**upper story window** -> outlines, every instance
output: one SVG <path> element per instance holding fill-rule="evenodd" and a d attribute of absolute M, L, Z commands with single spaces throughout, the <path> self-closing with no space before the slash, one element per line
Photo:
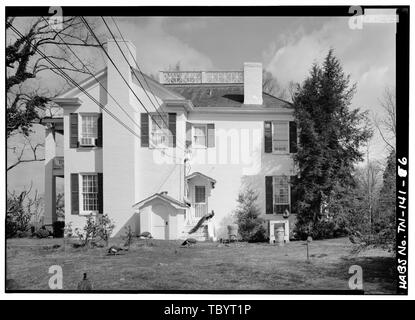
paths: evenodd
<path fill-rule="evenodd" d="M 289 122 L 287 121 L 274 121 L 272 124 L 272 149 L 273 153 L 288 153 L 289 151 Z"/>
<path fill-rule="evenodd" d="M 82 181 L 81 188 L 81 195 L 82 199 L 81 204 L 82 204 L 81 208 L 83 213 L 97 213 L 99 209 L 98 206 L 98 178 L 97 174 L 82 174 L 81 177 Z"/>
<path fill-rule="evenodd" d="M 207 146 L 207 127 L 206 125 L 202 125 L 197 124 L 193 125 L 193 146 L 196 148 L 206 148 Z"/>
<path fill-rule="evenodd" d="M 83 146 L 95 146 L 96 144 L 96 140 L 98 137 L 98 115 L 81 115 L 81 126 L 80 145 Z"/>
<path fill-rule="evenodd" d="M 153 147 L 162 148 L 167 148 L 169 144 L 169 130 L 167 126 L 168 120 L 167 116 L 156 115 L 152 115 L 151 117 L 150 126 L 150 131 L 151 143 Z"/>

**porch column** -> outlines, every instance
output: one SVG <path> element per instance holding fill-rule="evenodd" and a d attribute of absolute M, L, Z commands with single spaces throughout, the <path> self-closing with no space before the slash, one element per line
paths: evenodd
<path fill-rule="evenodd" d="M 44 160 L 45 168 L 45 175 L 44 198 L 45 204 L 44 211 L 44 224 L 48 225 L 51 224 L 57 220 L 56 209 L 56 179 L 53 172 L 54 164 L 54 159 L 56 155 L 56 151 L 55 132 L 53 125 L 45 129 L 45 162 Z"/>

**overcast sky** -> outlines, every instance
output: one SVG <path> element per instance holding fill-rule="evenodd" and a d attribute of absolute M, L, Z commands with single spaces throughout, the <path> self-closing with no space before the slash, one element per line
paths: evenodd
<path fill-rule="evenodd" d="M 383 94 L 386 87 L 395 87 L 395 24 L 364 24 L 362 30 L 349 29 L 348 18 L 324 18 L 278 17 L 274 18 L 264 17 L 239 17 L 216 18 L 209 17 L 187 18 L 168 18 L 164 17 L 142 18 L 133 18 L 115 18 L 125 38 L 130 40 L 135 44 L 137 51 L 137 61 L 144 72 L 154 74 L 180 62 L 181 70 L 241 70 L 244 62 L 262 62 L 265 69 L 271 72 L 284 87 L 289 81 L 302 82 L 307 75 L 313 62 L 320 63 L 330 48 L 334 49 L 335 54 L 340 60 L 346 73 L 351 75 L 352 82 L 357 83 L 357 92 L 353 100 L 353 106 L 373 112 L 380 113 L 379 99 Z M 8 174 L 9 189 L 19 189 L 33 181 L 35 187 L 43 193 L 43 163 L 33 163 L 23 166 L 19 166 Z M 376 134 L 371 144 L 372 158 L 383 159 L 387 156 L 386 147 Z M 43 85 L 52 83 L 56 86 L 62 85 L 57 81 L 50 82 L 52 76 L 44 74 L 42 81 Z M 97 69 L 103 66 L 103 60 L 95 59 L 103 55 L 95 52 L 93 56 L 95 60 Z M 105 36 L 105 30 L 101 24 L 97 31 Z M 42 140 L 44 133 L 43 129 L 35 135 Z M 109 26 L 116 31 L 112 21 L 108 18 Z M 25 29 L 25 22 L 21 22 L 21 30 Z M 88 56 L 88 52 L 80 52 L 81 55 Z"/>

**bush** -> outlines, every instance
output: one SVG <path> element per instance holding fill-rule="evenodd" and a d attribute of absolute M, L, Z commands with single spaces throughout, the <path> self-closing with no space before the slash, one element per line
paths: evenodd
<path fill-rule="evenodd" d="M 27 192 L 23 191 L 18 195 L 14 193 L 8 194 L 7 201 L 6 226 L 6 238 L 14 237 L 19 233 L 23 233 L 29 230 L 30 227 L 29 222 L 30 224 L 31 215 L 24 207 L 24 202 Z"/>
<path fill-rule="evenodd" d="M 55 221 L 53 224 L 53 237 L 58 238 L 62 238 L 64 235 L 65 222 L 63 221 Z"/>
<path fill-rule="evenodd" d="M 46 228 L 42 227 L 42 228 L 36 231 L 34 235 L 39 238 L 46 238 L 50 236 L 50 233 Z"/>
<path fill-rule="evenodd" d="M 20 231 L 20 230 L 16 232 L 15 236 L 18 238 L 27 238 L 32 236 L 32 232 L 28 230 L 26 231 Z"/>
<path fill-rule="evenodd" d="M 258 196 L 252 189 L 249 188 L 244 191 L 240 193 L 237 200 L 239 204 L 235 211 L 237 219 L 238 229 L 239 233 L 243 241 L 256 242 L 265 241 L 266 237 L 266 230 L 263 225 L 264 222 L 263 219 L 259 218 L 260 212 L 256 204 Z"/>
<path fill-rule="evenodd" d="M 79 231 L 79 229 L 75 229 L 75 233 L 78 237 L 81 243 L 81 246 L 86 246 L 92 242 L 96 242 L 98 238 L 99 238 L 105 241 L 106 245 L 108 245 L 109 236 L 110 237 L 115 226 L 111 219 L 110 219 L 106 213 L 101 216 L 94 216 L 92 215 L 88 216 L 86 223 L 82 231 Z"/>

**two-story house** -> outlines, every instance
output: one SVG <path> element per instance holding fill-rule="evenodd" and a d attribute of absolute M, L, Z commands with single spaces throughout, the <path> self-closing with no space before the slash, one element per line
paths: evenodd
<path fill-rule="evenodd" d="M 294 197 L 291 193 L 290 178 L 295 174 L 292 156 L 297 147 L 297 133 L 291 104 L 262 91 L 262 65 L 258 63 L 245 63 L 241 71 L 160 71 L 158 81 L 140 72 L 136 67 L 134 46 L 129 42 L 120 42 L 126 60 L 113 40 L 108 42 L 107 48 L 114 64 L 108 62 L 106 68 L 81 83 L 58 98 L 56 102 L 62 109 L 62 115 L 45 120 L 50 124 L 46 130 L 45 191 L 45 221 L 50 224 L 57 219 L 55 205 L 55 177 L 64 177 L 65 203 L 65 223 L 72 223 L 73 228 L 82 228 L 88 215 L 107 213 L 115 223 L 114 236 L 123 235 L 129 225 L 138 233 L 149 230 L 156 239 L 179 239 L 188 236 L 187 232 L 204 215 L 214 210 L 215 215 L 197 235 L 201 239 L 225 237 L 227 223 L 232 223 L 232 214 L 237 205 L 238 192 L 249 186 L 258 193 L 257 204 L 265 220 L 283 220 L 282 214 L 288 210 L 293 218 Z M 63 157 L 54 155 L 56 134 L 63 134 Z"/>

